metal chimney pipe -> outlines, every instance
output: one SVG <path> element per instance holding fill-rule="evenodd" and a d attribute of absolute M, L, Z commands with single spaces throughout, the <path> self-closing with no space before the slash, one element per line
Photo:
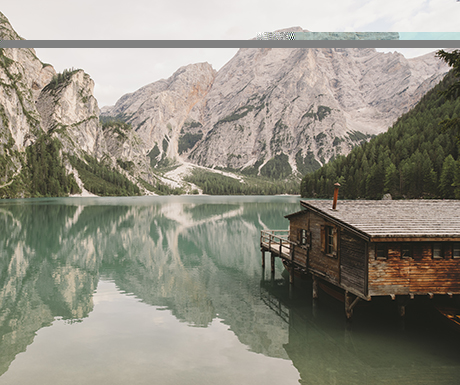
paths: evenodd
<path fill-rule="evenodd" d="M 334 186 L 335 186 L 334 191 L 333 204 L 332 209 L 335 210 L 336 210 L 337 202 L 338 198 L 338 194 L 340 185 L 339 183 L 335 183 Z"/>

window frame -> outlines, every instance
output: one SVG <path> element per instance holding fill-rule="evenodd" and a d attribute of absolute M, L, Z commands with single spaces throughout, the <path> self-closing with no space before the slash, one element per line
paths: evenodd
<path fill-rule="evenodd" d="M 325 225 L 321 225 L 321 238 L 322 252 L 327 256 L 333 258 L 338 258 L 338 241 L 339 237 L 338 234 L 339 232 L 337 227 L 329 224 Z"/>
<path fill-rule="evenodd" d="M 460 242 L 453 242 L 452 245 L 452 258 L 455 259 L 460 259 Z M 455 251 L 457 248 L 457 255 L 455 255 Z"/>
<path fill-rule="evenodd" d="M 432 259 L 437 259 L 435 260 L 444 259 L 445 257 L 445 250 L 444 246 L 442 242 L 433 242 L 432 245 Z M 440 255 L 438 256 L 435 255 L 435 247 L 438 246 L 439 246 Z"/>
<path fill-rule="evenodd" d="M 409 259 L 413 258 L 413 244 L 409 242 L 405 242 L 400 244 L 400 255 L 401 259 Z M 404 251 L 405 249 L 409 251 L 408 252 L 409 255 L 404 256 Z"/>
<path fill-rule="evenodd" d="M 300 230 L 299 228 L 298 241 L 298 242 L 301 247 L 305 247 L 305 248 L 309 246 L 310 239 L 309 232 L 307 229 L 301 228 Z"/>
<path fill-rule="evenodd" d="M 375 259 L 378 260 L 387 260 L 388 258 L 388 245 L 385 243 L 380 242 L 375 244 Z M 382 246 L 383 256 L 379 256 L 378 253 L 378 248 Z"/>

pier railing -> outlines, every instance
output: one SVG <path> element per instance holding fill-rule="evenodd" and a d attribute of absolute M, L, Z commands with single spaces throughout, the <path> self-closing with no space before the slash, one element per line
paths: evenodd
<path fill-rule="evenodd" d="M 308 253 L 307 248 L 302 246 L 297 243 L 290 240 L 289 237 L 289 230 L 261 230 L 260 244 L 262 252 L 267 251 L 281 258 L 289 261 L 295 265 L 303 269 L 307 267 Z"/>
<path fill-rule="evenodd" d="M 262 230 L 260 243 L 262 248 L 275 253 L 282 258 L 285 258 L 291 260 L 293 259 L 293 254 L 295 243 L 288 239 L 289 235 L 289 230 Z"/>

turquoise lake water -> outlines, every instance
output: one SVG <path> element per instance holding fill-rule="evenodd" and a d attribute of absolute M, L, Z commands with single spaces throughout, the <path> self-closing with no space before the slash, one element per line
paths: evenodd
<path fill-rule="evenodd" d="M 297 278 L 294 287 L 289 287 L 282 264 L 277 259 L 275 276 L 261 269 L 260 229 L 288 229 L 287 214 L 300 210 L 298 197 L 193 197 L 61 198 L 0 201 L 0 384 L 284 384 L 460 384 L 460 337 L 436 314 L 429 300 L 416 299 L 407 306 L 405 321 L 399 319 L 394 301 L 383 299 L 355 309 L 353 321 L 346 323 L 342 304 L 322 293 L 315 304 L 311 299 L 311 282 Z"/>

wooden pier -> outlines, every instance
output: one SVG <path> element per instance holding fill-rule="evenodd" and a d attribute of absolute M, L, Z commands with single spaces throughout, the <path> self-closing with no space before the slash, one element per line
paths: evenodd
<path fill-rule="evenodd" d="M 271 273 L 274 274 L 274 265 L 275 257 L 280 257 L 289 272 L 290 278 L 290 283 L 293 283 L 295 270 L 303 273 L 307 273 L 307 262 L 308 250 L 305 248 L 300 246 L 295 242 L 289 240 L 289 230 L 262 230 L 261 233 L 260 243 L 262 254 L 262 266 L 265 267 L 265 252 L 270 252 L 271 256 Z"/>

